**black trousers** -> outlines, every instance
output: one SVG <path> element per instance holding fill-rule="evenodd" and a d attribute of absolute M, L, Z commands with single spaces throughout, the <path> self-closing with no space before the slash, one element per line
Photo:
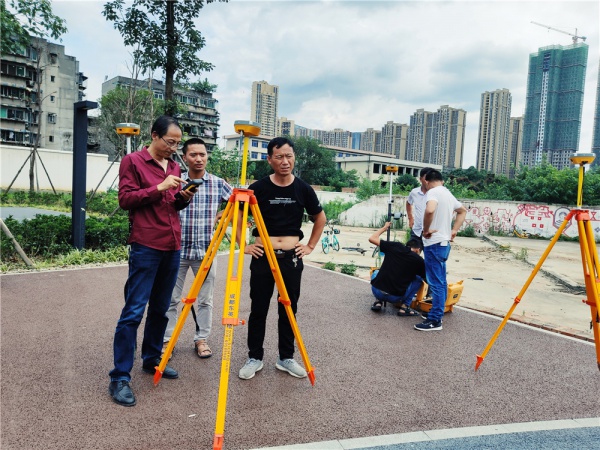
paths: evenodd
<path fill-rule="evenodd" d="M 266 256 L 265 254 L 259 258 L 252 258 L 250 268 L 251 272 L 250 285 L 251 311 L 248 322 L 248 356 L 255 359 L 262 360 L 264 355 L 263 345 L 268 312 L 275 285 L 275 281 Z M 285 258 L 277 259 L 287 292 L 290 298 L 292 311 L 296 314 L 298 301 L 300 293 L 301 279 L 303 268 L 303 263 L 301 259 L 296 259 L 296 264 L 290 256 Z M 284 307 L 281 303 L 277 301 L 278 309 L 278 318 L 279 358 L 284 359 L 293 358 L 294 350 L 294 335 Z"/>

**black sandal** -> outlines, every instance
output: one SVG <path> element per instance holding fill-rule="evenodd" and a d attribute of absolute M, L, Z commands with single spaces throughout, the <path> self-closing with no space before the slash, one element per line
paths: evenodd
<path fill-rule="evenodd" d="M 372 312 L 373 311 L 377 311 L 377 312 L 381 311 L 382 307 L 382 302 L 380 301 L 375 301 L 371 307 Z"/>
<path fill-rule="evenodd" d="M 397 314 L 399 316 L 415 316 L 419 315 L 419 313 L 409 307 L 403 306 L 405 307 L 400 307 Z"/>

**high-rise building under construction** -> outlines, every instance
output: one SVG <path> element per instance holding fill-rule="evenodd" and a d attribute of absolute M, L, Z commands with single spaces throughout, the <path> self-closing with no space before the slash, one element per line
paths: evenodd
<path fill-rule="evenodd" d="M 532 167 L 539 165 L 544 159 L 558 169 L 570 167 L 570 156 L 578 150 L 588 52 L 588 45 L 584 43 L 576 43 L 567 46 L 555 45 L 540 48 L 538 52 L 530 54 L 524 122 L 522 150 L 522 164 Z"/>

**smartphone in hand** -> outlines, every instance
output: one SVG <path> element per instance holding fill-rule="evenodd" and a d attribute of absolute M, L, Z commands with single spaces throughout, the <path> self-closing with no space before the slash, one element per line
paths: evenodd
<path fill-rule="evenodd" d="M 181 189 L 187 191 L 194 192 L 196 191 L 198 186 L 202 185 L 204 181 L 203 179 L 188 179 L 185 186 Z M 181 200 L 182 198 L 181 194 L 178 192 L 175 196 L 176 198 Z"/>

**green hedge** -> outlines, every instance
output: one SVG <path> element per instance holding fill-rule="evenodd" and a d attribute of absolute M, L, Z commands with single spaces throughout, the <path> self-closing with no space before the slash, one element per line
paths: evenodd
<path fill-rule="evenodd" d="M 35 257 L 49 258 L 70 252 L 73 248 L 71 234 L 71 217 L 66 215 L 57 216 L 37 214 L 34 219 L 18 221 L 10 217 L 5 220 L 6 225 L 28 256 Z M 91 217 L 86 219 L 85 242 L 85 248 L 92 250 L 107 250 L 120 245 L 125 245 L 129 234 L 129 224 L 127 216 L 115 216 L 107 218 L 99 218 Z M 2 251 L 0 257 L 1 262 L 8 262 L 15 261 L 19 258 L 10 240 L 1 232 L 1 245 Z"/>

